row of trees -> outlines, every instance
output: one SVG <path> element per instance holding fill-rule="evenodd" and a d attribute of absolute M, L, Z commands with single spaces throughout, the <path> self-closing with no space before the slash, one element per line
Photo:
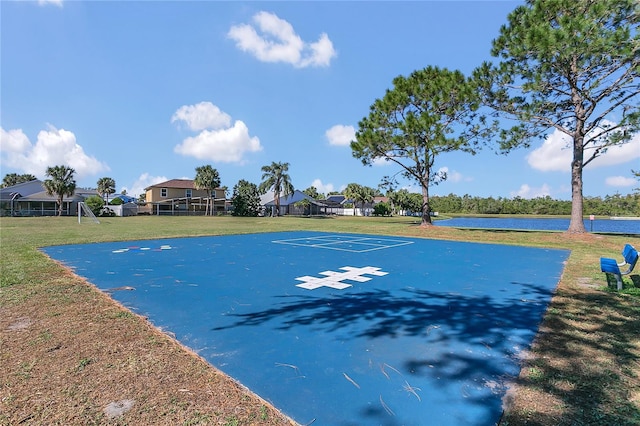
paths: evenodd
<path fill-rule="evenodd" d="M 572 201 L 554 199 L 549 196 L 527 199 L 520 197 L 509 198 L 497 197 L 479 197 L 466 194 L 462 196 L 454 194 L 443 196 L 430 196 L 430 204 L 433 212 L 472 214 L 520 214 L 543 215 L 571 215 Z M 632 194 L 623 195 L 618 194 L 601 197 L 585 197 L 584 206 L 586 213 L 603 216 L 640 216 L 640 190 Z M 388 214 L 411 213 L 417 213 L 422 212 L 422 193 L 412 193 L 405 189 L 395 191 L 388 191 L 386 195 L 388 202 L 374 205 L 374 214 L 383 216 Z M 359 198 L 347 189 L 341 194 L 354 201 L 354 207 L 363 207 L 365 203 L 371 203 L 375 197 L 384 195 L 378 190 L 364 187 L 367 194 L 366 198 Z M 312 191 L 316 189 L 311 187 L 303 192 Z M 357 188 L 357 184 L 349 184 Z"/>
<path fill-rule="evenodd" d="M 434 211 L 450 213 L 481 214 L 524 214 L 547 215 L 571 215 L 571 201 L 554 199 L 548 196 L 529 199 L 518 197 L 513 198 L 473 197 L 469 195 L 461 196 L 450 194 L 446 196 L 434 196 L 431 200 Z M 584 213 L 605 216 L 640 216 L 640 193 L 624 195 L 616 194 L 612 196 L 600 197 L 584 197 Z M 412 208 L 417 207 L 414 202 Z"/>
<path fill-rule="evenodd" d="M 400 166 L 400 174 L 418 183 L 422 189 L 422 224 L 428 226 L 432 209 L 429 188 L 447 178 L 433 167 L 437 155 L 451 151 L 462 151 L 472 154 L 492 140 L 498 139 L 497 150 L 505 154 L 519 147 L 529 147 L 534 140 L 546 137 L 550 131 L 558 131 L 568 136 L 573 154 L 571 165 L 571 184 L 572 192 L 570 233 L 584 233 L 583 169 L 610 148 L 629 142 L 640 130 L 640 30 L 640 3 L 636 0 L 605 0 L 576 2 L 572 0 L 528 0 L 513 11 L 493 43 L 491 53 L 498 60 L 483 63 L 467 78 L 460 72 L 430 66 L 393 80 L 393 87 L 371 105 L 369 115 L 360 121 L 355 141 L 351 142 L 352 154 L 366 166 L 383 159 Z M 386 179 L 393 184 L 395 175 Z"/>

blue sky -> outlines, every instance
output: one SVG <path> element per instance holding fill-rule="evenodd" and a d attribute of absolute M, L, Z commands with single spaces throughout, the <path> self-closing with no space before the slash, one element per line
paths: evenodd
<path fill-rule="evenodd" d="M 261 181 L 261 167 L 274 161 L 290 163 L 289 173 L 296 190 L 315 186 L 320 192 L 339 191 L 352 182 L 376 188 L 383 177 L 399 171 L 391 163 L 366 167 L 353 157 L 348 143 L 371 104 L 391 87 L 393 78 L 430 65 L 470 72 L 484 60 L 490 60 L 490 46 L 509 13 L 520 3 L 507 1 L 341 2 L 87 1 L 1 1 L 1 92 L 0 173 L 31 173 L 42 179 L 47 166 L 65 164 L 75 168 L 78 186 L 93 187 L 102 176 L 114 177 L 118 189 L 137 196 L 147 185 L 174 178 L 194 178 L 196 166 L 210 164 L 219 171 L 223 185 L 231 189 L 241 178 L 257 184 Z M 560 199 L 570 199 L 570 153 L 559 134 L 550 134 L 546 140 L 504 156 L 487 149 L 475 156 L 456 152 L 438 156 L 435 166 L 448 172 L 449 180 L 431 189 L 432 195 L 519 196 L 527 198 L 547 195 Z M 640 168 L 640 136 L 634 142 L 613 150 L 584 169 L 584 195 L 593 196 L 631 192 L 638 184 L 629 170 Z M 418 192 L 414 182 L 401 181 L 401 186 Z"/>

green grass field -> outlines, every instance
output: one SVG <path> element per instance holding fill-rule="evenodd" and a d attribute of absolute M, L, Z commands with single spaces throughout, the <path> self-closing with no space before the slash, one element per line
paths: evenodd
<path fill-rule="evenodd" d="M 288 424 L 269 405 L 224 378 L 196 356 L 147 323 L 145 319 L 129 313 L 99 291 L 42 254 L 39 246 L 191 236 L 305 230 L 389 235 L 571 249 L 570 257 L 529 358 L 523 361 L 522 373 L 505 400 L 504 425 L 587 425 L 640 425 L 640 276 L 625 277 L 625 290 L 620 293 L 608 289 L 606 276 L 599 271 L 599 256 L 619 257 L 622 246 L 629 241 L 639 247 L 638 236 L 591 235 L 572 236 L 559 232 L 532 232 L 492 230 L 463 230 L 441 227 L 420 228 L 414 218 L 397 217 L 381 218 L 343 217 L 320 218 L 142 217 L 103 218 L 100 224 L 78 223 L 76 218 L 1 218 L 0 228 L 0 424 Z M 119 418 L 109 419 L 102 408 L 120 395 L 128 395 L 137 401 L 132 410 Z"/>

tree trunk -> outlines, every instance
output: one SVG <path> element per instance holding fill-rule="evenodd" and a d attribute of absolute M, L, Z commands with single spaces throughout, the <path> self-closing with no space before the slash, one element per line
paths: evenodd
<path fill-rule="evenodd" d="M 424 184 L 422 186 L 422 194 L 423 198 L 422 209 L 422 215 L 421 226 L 432 226 L 432 222 L 430 212 L 429 195 L 428 186 Z"/>
<path fill-rule="evenodd" d="M 573 148 L 573 161 L 571 167 L 572 206 L 570 223 L 567 232 L 573 234 L 579 234 L 587 232 L 584 225 L 583 214 L 583 145 L 583 138 L 578 131 L 574 137 Z"/>

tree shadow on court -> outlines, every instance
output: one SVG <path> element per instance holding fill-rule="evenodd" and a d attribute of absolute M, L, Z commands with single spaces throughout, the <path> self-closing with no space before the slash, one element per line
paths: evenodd
<path fill-rule="evenodd" d="M 407 351 L 403 365 L 396 367 L 407 376 L 438 376 L 435 386 L 446 386 L 448 381 L 470 381 L 485 390 L 461 389 L 466 402 L 476 405 L 486 412 L 488 425 L 498 420 L 502 410 L 500 397 L 518 372 L 519 355 L 532 340 L 551 296 L 550 289 L 528 283 L 511 283 L 518 288 L 517 297 L 496 299 L 486 295 L 476 296 L 457 293 L 446 293 L 408 287 L 401 290 L 390 291 L 378 289 L 356 293 L 341 293 L 325 297 L 309 296 L 279 296 L 277 302 L 267 309 L 228 315 L 232 323 L 213 329 L 220 330 L 241 327 L 260 327 L 280 331 L 306 328 L 314 333 L 335 333 L 341 336 L 349 335 L 356 339 L 370 340 L 380 338 L 388 345 L 393 338 L 407 337 L 417 338 L 416 342 L 430 349 L 423 354 L 415 355 L 417 351 Z M 385 420 L 382 424 L 389 424 L 388 414 L 383 410 L 373 410 L 364 407 L 361 415 L 375 417 L 376 422 Z M 481 350 L 472 353 L 465 351 L 470 345 Z"/>
<path fill-rule="evenodd" d="M 302 326 L 311 326 L 315 331 L 334 332 L 357 323 L 361 324 L 353 336 L 367 338 L 409 336 L 428 336 L 434 328 L 447 325 L 448 339 L 458 338 L 462 340 L 481 337 L 489 342 L 501 338 L 515 329 L 534 329 L 540 321 L 551 295 L 549 289 L 526 283 L 511 283 L 525 289 L 519 293 L 519 298 L 495 300 L 485 295 L 476 297 L 457 293 L 446 293 L 417 289 L 408 287 L 400 291 L 374 290 L 350 294 L 337 294 L 327 297 L 305 296 L 277 296 L 281 300 L 268 309 L 254 312 L 229 314 L 235 321 L 231 324 L 215 328 L 219 330 L 244 326 L 259 326 L 271 321 L 277 321 L 276 329 L 286 330 Z"/>

